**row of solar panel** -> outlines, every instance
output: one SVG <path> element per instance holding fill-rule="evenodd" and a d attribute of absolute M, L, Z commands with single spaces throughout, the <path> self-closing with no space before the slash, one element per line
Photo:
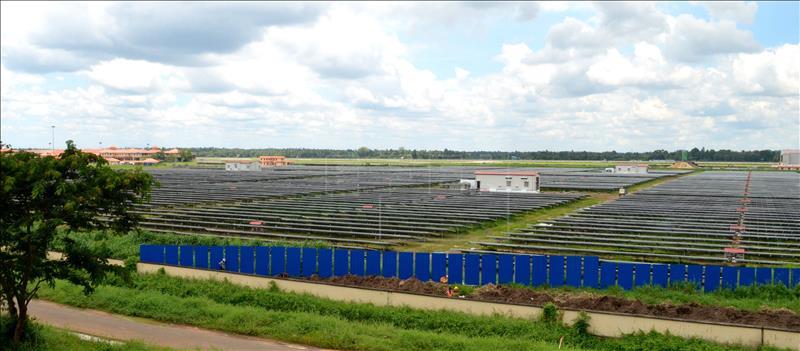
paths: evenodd
<path fill-rule="evenodd" d="M 373 250 L 284 247 L 215 246 L 140 245 L 140 262 L 199 268 L 269 276 L 309 277 L 315 274 L 322 278 L 350 275 L 396 277 L 402 279 L 414 278 L 424 281 L 432 280 L 437 281 L 443 276 L 448 276 L 449 283 L 475 285 L 515 283 L 525 285 L 559 287 L 563 286 L 601 288 L 618 286 L 626 290 L 639 286 L 665 286 L 678 283 L 691 283 L 705 291 L 714 291 L 721 287 L 734 289 L 740 286 L 779 284 L 791 287 L 800 285 L 800 268 L 737 267 L 705 265 L 631 263 L 602 261 L 595 256 L 551 256 L 510 254 L 444 253 L 379 251 Z"/>

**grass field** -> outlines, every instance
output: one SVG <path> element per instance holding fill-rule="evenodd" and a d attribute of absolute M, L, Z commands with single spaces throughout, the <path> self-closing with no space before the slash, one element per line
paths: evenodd
<path fill-rule="evenodd" d="M 564 326 L 556 322 L 526 320 L 496 316 L 477 316 L 453 312 L 431 311 L 338 302 L 311 296 L 282 292 L 275 289 L 253 289 L 234 285 L 223 281 L 189 280 L 170 277 L 162 274 L 137 275 L 130 286 L 121 283 L 99 287 L 93 295 L 85 296 L 80 288 L 60 280 L 55 287 L 42 290 L 40 296 L 45 299 L 78 307 L 90 308 L 173 323 L 180 323 L 241 334 L 265 337 L 329 348 L 354 350 L 556 350 L 563 336 L 564 349 L 605 350 L 745 350 L 741 347 L 717 344 L 694 339 L 690 340 L 653 333 L 634 335 L 616 339 L 593 337 L 578 328 Z"/>
<path fill-rule="evenodd" d="M 162 351 L 173 350 L 168 348 L 155 347 L 138 342 L 115 342 L 111 343 L 103 341 L 83 340 L 75 334 L 59 329 L 33 322 L 29 323 L 30 340 L 28 340 L 18 347 L 12 348 L 10 340 L 4 339 L 3 334 L 0 334 L 0 350 L 31 351 Z M 8 320 L 4 320 L 2 325 L 7 325 Z"/>

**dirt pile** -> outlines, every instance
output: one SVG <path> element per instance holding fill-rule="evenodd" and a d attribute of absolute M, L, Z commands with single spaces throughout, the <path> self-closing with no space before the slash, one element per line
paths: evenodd
<path fill-rule="evenodd" d="M 697 321 L 704 321 L 796 330 L 800 331 L 800 315 L 788 310 L 771 310 L 749 311 L 726 307 L 718 307 L 702 305 L 695 303 L 677 305 L 668 303 L 658 304 L 645 304 L 639 301 L 616 296 L 598 295 L 583 292 L 567 293 L 552 293 L 521 288 L 490 284 L 475 289 L 466 299 L 494 302 L 530 305 L 540 307 L 548 303 L 553 303 L 561 308 L 641 315 Z M 437 282 L 423 282 L 413 278 L 405 280 L 375 276 L 364 277 L 354 276 L 346 276 L 327 279 L 312 277 L 311 280 L 332 284 L 420 294 L 442 297 L 446 297 L 448 286 Z"/>

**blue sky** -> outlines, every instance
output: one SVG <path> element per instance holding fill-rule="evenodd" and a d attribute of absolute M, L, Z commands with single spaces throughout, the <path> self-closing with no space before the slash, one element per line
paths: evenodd
<path fill-rule="evenodd" d="M 2 95 L 0 140 L 16 147 L 48 147 L 51 125 L 56 125 L 56 145 L 73 138 L 79 145 L 170 146 L 370 148 L 423 148 L 477 150 L 604 150 L 633 151 L 688 148 L 775 149 L 800 147 L 799 2 L 525 3 L 97 3 L 41 4 L 3 1 L 1 28 Z"/>

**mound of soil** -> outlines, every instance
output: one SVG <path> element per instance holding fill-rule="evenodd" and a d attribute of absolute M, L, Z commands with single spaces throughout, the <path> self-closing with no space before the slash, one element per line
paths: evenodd
<path fill-rule="evenodd" d="M 645 304 L 639 301 L 613 296 L 592 294 L 583 292 L 569 293 L 552 293 L 520 288 L 489 284 L 475 289 L 466 299 L 493 302 L 529 305 L 540 307 L 550 302 L 561 308 L 605 312 L 611 312 L 698 321 L 702 321 L 796 330 L 800 331 L 800 316 L 792 311 L 783 309 L 771 310 L 749 311 L 726 307 L 707 306 L 694 303 L 676 305 L 671 303 L 655 304 Z M 425 282 L 412 278 L 405 280 L 375 276 L 362 277 L 356 276 L 349 276 L 324 279 L 314 276 L 309 279 L 331 284 L 419 294 L 446 297 L 448 286 L 437 282 Z"/>

